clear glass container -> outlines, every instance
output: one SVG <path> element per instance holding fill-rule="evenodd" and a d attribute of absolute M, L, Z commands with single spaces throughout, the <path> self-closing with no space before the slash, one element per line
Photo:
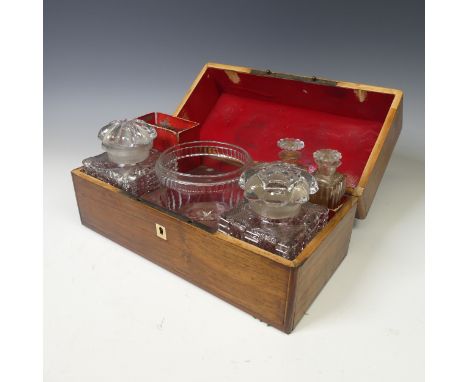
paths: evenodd
<path fill-rule="evenodd" d="M 318 186 L 319 187 L 318 192 L 311 196 L 311 202 L 326 206 L 333 210 L 339 207 L 346 190 L 346 176 L 336 171 L 336 170 L 341 164 L 342 155 L 339 151 L 330 149 L 320 149 L 322 150 L 315 151 L 313 155 L 317 165 L 317 169 L 314 174 L 317 180 Z"/>
<path fill-rule="evenodd" d="M 301 159 L 301 152 L 305 145 L 303 141 L 299 139 L 293 138 L 283 138 L 277 141 L 277 145 L 281 150 L 278 155 L 281 161 L 302 166 Z"/>
<path fill-rule="evenodd" d="M 137 119 L 125 120 L 116 120 L 111 122 L 99 130 L 98 138 L 102 140 L 102 148 L 107 152 L 109 160 L 117 164 L 126 165 L 132 165 L 144 161 L 149 155 L 150 150 L 153 146 L 153 142 L 157 134 L 155 128 L 149 124 L 141 120 Z"/>
<path fill-rule="evenodd" d="M 110 122 L 99 131 L 98 137 L 102 142 L 102 147 L 106 152 L 102 154 L 83 160 L 83 169 L 86 173 L 121 189 L 135 196 L 139 196 L 155 189 L 160 185 L 155 170 L 155 164 L 160 152 L 152 149 L 153 141 L 156 137 L 156 131 L 149 123 L 136 119 L 131 120 L 118 120 Z"/>
<path fill-rule="evenodd" d="M 244 190 L 244 200 L 239 206 L 223 214 L 219 222 L 219 231 L 240 239 L 288 259 L 294 259 L 318 231 L 322 229 L 328 220 L 328 209 L 324 207 L 309 202 L 309 196 L 317 191 L 318 187 L 315 178 L 304 169 L 293 164 L 282 162 L 274 162 L 270 163 L 260 163 L 246 170 L 242 175 L 238 183 Z"/>
<path fill-rule="evenodd" d="M 237 146 L 226 143 L 211 141 L 196 141 L 176 145 L 164 151 L 159 158 L 156 164 L 156 172 L 161 183 L 164 188 L 153 194 L 148 196 L 148 200 L 181 214 L 193 220 L 214 228 L 217 227 L 220 214 L 236 206 L 242 198 L 243 192 L 238 183 L 239 177 L 252 161 L 250 155 L 243 149 Z"/>

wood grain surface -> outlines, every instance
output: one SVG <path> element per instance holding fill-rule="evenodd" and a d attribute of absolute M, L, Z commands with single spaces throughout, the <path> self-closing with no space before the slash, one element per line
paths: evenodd
<path fill-rule="evenodd" d="M 389 113 L 388 120 L 389 126 L 379 143 L 379 146 L 375 146 L 374 149 L 378 148 L 378 154 L 371 157 L 371 161 L 372 167 L 368 170 L 366 166 L 365 173 L 366 177 L 361 178 L 360 186 L 361 190 L 356 215 L 357 219 L 363 219 L 367 216 L 390 159 L 399 136 L 402 129 L 403 103 L 395 101 Z"/>
<path fill-rule="evenodd" d="M 313 301 L 304 290 L 317 289 L 312 295 L 316 295 L 331 274 L 328 270 L 313 286 L 308 286 L 299 270 L 311 261 L 314 273 L 323 274 L 321 267 L 330 267 L 329 262 L 336 263 L 336 256 L 341 257 L 352 229 L 346 222 L 354 217 L 355 198 L 350 198 L 319 235 L 313 239 L 295 261 L 287 260 L 244 242 L 220 233 L 211 233 L 134 198 L 122 191 L 84 173 L 79 169 L 75 169 L 72 174 L 81 220 L 84 225 L 215 295 L 261 320 L 285 332 L 290 332 L 299 320 L 300 311 L 295 308 L 297 304 L 296 291 L 308 296 L 301 299 L 301 307 Z M 167 240 L 158 237 L 156 233 L 156 224 L 165 227 Z M 322 258 L 329 257 L 329 260 L 319 262 L 315 260 L 315 253 L 320 253 Z"/>

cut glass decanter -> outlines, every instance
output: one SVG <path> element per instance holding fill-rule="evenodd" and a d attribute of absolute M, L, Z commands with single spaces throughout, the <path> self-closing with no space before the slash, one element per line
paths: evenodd
<path fill-rule="evenodd" d="M 159 185 L 155 170 L 155 164 L 160 152 L 152 149 L 153 141 L 156 137 L 156 130 L 149 124 L 141 120 L 134 119 L 132 120 L 118 120 L 110 122 L 99 131 L 98 137 L 102 142 L 102 148 L 107 152 L 83 160 L 83 168 L 86 173 L 121 189 L 135 196 L 139 196 L 156 189 Z"/>
<path fill-rule="evenodd" d="M 335 209 L 339 207 L 346 190 L 346 177 L 335 170 L 341 165 L 341 154 L 338 150 L 324 149 L 314 152 L 313 156 L 318 168 L 314 174 L 318 184 L 318 192 L 312 195 L 310 201 L 314 203 L 326 206 L 330 209 Z"/>
<path fill-rule="evenodd" d="M 244 172 L 239 180 L 239 184 L 244 190 L 244 200 L 235 208 L 223 214 L 219 222 L 219 231 L 245 241 L 290 260 L 294 259 L 307 244 L 324 226 L 328 220 L 328 209 L 324 207 L 309 202 L 309 195 L 315 193 L 318 188 L 315 178 L 305 170 L 295 165 L 283 162 L 257 164 Z"/>

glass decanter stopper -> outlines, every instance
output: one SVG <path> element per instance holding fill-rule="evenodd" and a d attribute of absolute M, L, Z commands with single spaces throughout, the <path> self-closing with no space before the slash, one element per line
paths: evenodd
<path fill-rule="evenodd" d="M 240 177 L 239 184 L 244 191 L 244 200 L 235 208 L 223 214 L 218 225 L 220 231 L 250 243 L 288 259 L 294 259 L 305 246 L 326 223 L 328 219 L 328 209 L 324 207 L 309 202 L 309 195 L 315 193 L 318 188 L 315 178 L 304 169 L 292 164 L 283 162 L 273 162 L 271 163 L 260 163 L 246 170 Z"/>
<path fill-rule="evenodd" d="M 102 147 L 106 153 L 83 160 L 84 171 L 88 174 L 124 190 L 135 196 L 139 196 L 156 189 L 159 184 L 155 171 L 155 164 L 160 152 L 152 149 L 154 140 L 157 134 L 153 126 L 141 120 L 136 119 L 130 120 L 114 120 L 99 130 L 98 137 L 102 142 Z"/>
<path fill-rule="evenodd" d="M 311 196 L 310 202 L 326 206 L 331 209 L 336 209 L 339 205 L 345 193 L 346 187 L 346 177 L 335 170 L 341 165 L 341 161 L 342 156 L 339 151 L 330 149 L 322 149 L 314 152 L 313 156 L 318 168 L 314 174 L 318 184 L 318 192 Z"/>
<path fill-rule="evenodd" d="M 281 150 L 278 154 L 281 161 L 292 164 L 301 165 L 300 161 L 301 157 L 301 151 L 305 146 L 303 141 L 298 139 L 292 138 L 284 138 L 277 141 L 277 145 Z"/>

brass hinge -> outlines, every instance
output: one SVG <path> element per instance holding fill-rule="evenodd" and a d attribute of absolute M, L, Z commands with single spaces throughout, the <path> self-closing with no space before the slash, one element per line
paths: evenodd
<path fill-rule="evenodd" d="M 309 83 L 313 83 L 321 85 L 332 86 L 336 86 L 338 81 L 334 81 L 314 76 L 310 77 L 294 75 L 290 74 L 273 72 L 269 69 L 265 70 L 260 70 L 252 69 L 251 74 L 260 76 L 264 76 L 277 78 L 297 81 Z"/>

